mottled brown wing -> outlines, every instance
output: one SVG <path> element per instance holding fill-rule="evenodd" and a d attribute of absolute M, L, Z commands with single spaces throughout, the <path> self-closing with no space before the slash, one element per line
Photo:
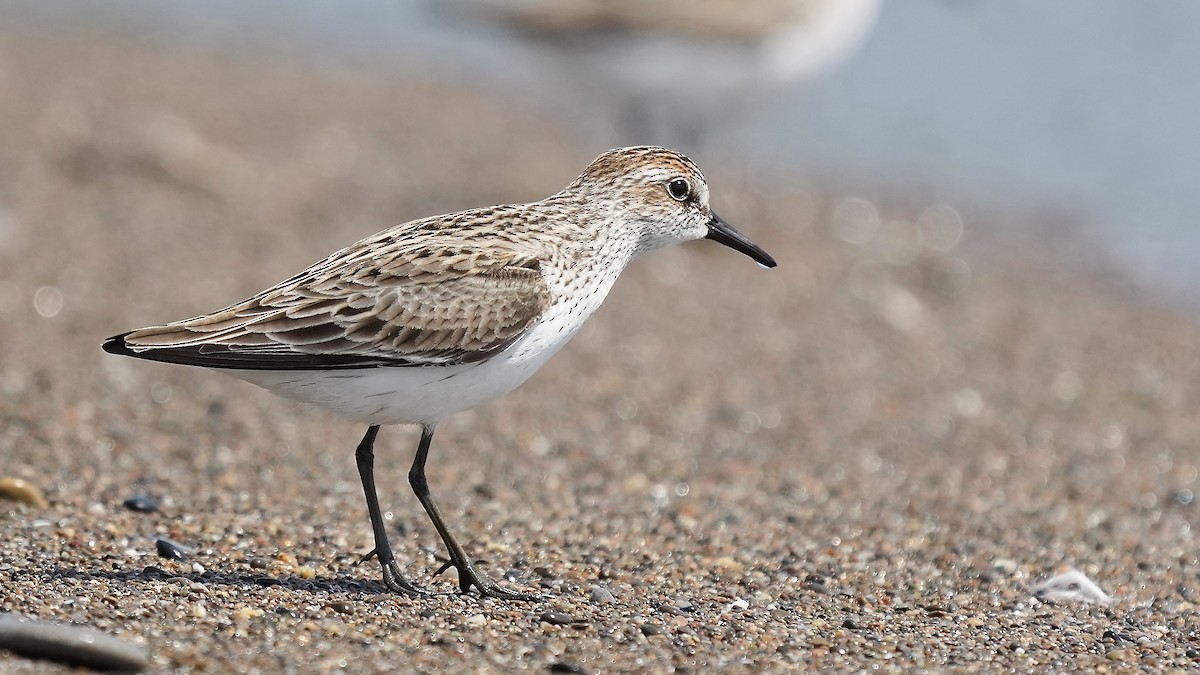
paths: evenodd
<path fill-rule="evenodd" d="M 517 252 L 457 252 L 443 248 L 433 251 L 384 252 L 349 249 L 248 300 L 212 314 L 115 336 L 105 344 L 105 350 L 147 359 L 218 368 L 247 369 L 317 369 L 460 364 L 481 360 L 511 344 L 533 325 L 550 304 L 551 294 L 542 276 L 537 258 Z"/>

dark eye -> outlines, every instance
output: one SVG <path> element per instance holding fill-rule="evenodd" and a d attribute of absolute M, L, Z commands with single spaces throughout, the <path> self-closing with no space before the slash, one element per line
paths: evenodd
<path fill-rule="evenodd" d="M 691 188 L 689 182 L 684 178 L 674 178 L 667 183 L 667 189 L 672 198 L 678 201 L 687 201 L 691 195 Z"/>

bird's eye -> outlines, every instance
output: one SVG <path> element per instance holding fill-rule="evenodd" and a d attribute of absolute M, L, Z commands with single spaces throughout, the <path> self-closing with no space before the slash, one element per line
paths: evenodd
<path fill-rule="evenodd" d="M 667 184 L 667 189 L 672 198 L 678 201 L 687 201 L 691 196 L 691 187 L 687 179 L 681 177 L 670 180 Z"/>

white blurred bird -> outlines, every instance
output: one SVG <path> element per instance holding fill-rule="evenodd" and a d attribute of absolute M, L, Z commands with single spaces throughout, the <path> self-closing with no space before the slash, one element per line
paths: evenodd
<path fill-rule="evenodd" d="M 520 37 L 551 57 L 568 85 L 584 95 L 589 106 L 608 109 L 608 117 L 623 136 L 620 142 L 650 142 L 694 148 L 711 126 L 736 111 L 737 107 L 760 101 L 763 94 L 816 75 L 841 62 L 860 47 L 875 24 L 883 0 L 454 0 L 457 11 L 488 22 Z"/>

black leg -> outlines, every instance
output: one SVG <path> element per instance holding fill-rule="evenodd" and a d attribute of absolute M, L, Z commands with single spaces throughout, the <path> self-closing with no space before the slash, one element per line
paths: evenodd
<path fill-rule="evenodd" d="M 436 424 L 427 424 L 422 427 L 422 434 L 409 475 L 409 482 L 415 494 L 423 506 L 446 546 L 448 550 L 450 559 L 438 572 L 444 571 L 450 567 L 455 567 L 458 572 L 460 589 L 466 594 L 473 585 L 484 596 L 507 600 L 538 601 L 538 596 L 508 590 L 499 586 L 476 568 L 448 529 L 438 507 L 431 494 L 425 474 L 425 465 Z"/>
<path fill-rule="evenodd" d="M 362 559 L 362 562 L 372 557 L 378 558 L 383 570 L 383 581 L 390 590 L 411 595 L 424 595 L 425 593 L 402 576 L 389 543 L 376 491 L 373 474 L 373 445 L 379 430 L 379 425 L 374 425 L 369 428 L 356 450 L 356 460 L 366 499 L 374 536 L 375 548 Z"/>

